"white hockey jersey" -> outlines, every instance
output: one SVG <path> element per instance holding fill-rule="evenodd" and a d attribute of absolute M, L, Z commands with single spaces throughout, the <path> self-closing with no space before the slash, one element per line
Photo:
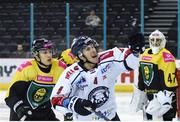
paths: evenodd
<path fill-rule="evenodd" d="M 139 58 L 134 56 L 128 48 L 120 48 L 116 48 L 116 47 L 112 49 L 107 51 L 101 52 L 99 55 L 99 62 L 97 67 L 89 71 L 84 70 L 78 63 L 79 62 L 75 63 L 66 69 L 62 74 L 53 90 L 51 97 L 59 95 L 61 96 L 65 96 L 69 97 L 76 96 L 80 98 L 89 100 L 97 104 L 97 111 L 101 111 L 106 117 L 110 119 L 114 118 L 117 112 L 117 105 L 116 107 L 114 88 L 116 79 L 120 73 L 122 73 L 131 69 L 133 69 L 138 68 Z M 100 118 L 93 113 L 87 116 L 84 116 L 80 115 L 72 110 L 75 118 L 73 119 L 78 120 L 88 120 L 86 121 L 95 120 L 102 120 L 104 119 Z"/>

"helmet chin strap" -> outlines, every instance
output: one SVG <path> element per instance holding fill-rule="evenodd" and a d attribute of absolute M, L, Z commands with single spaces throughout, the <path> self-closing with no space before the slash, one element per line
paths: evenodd
<path fill-rule="evenodd" d="M 94 63 L 88 60 L 86 56 L 83 54 L 82 56 L 86 59 L 85 63 L 82 59 L 83 64 L 84 63 L 96 64 L 95 65 L 98 63 Z M 80 60 L 81 60 L 81 59 L 80 58 Z"/>
<path fill-rule="evenodd" d="M 39 65 L 45 67 L 43 68 L 47 68 L 51 65 L 45 65 L 45 64 L 41 62 L 41 60 L 39 56 L 39 54 L 36 56 L 38 57 L 40 61 L 38 61 L 36 57 L 34 57 L 37 62 Z"/>
<path fill-rule="evenodd" d="M 45 67 L 43 68 L 47 68 L 51 65 L 46 65 L 40 61 L 38 61 L 36 60 L 38 64 L 41 64 L 39 65 Z"/>

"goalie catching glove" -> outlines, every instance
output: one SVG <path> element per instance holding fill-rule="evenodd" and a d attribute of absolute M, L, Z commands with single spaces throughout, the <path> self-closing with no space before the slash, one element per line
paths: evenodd
<path fill-rule="evenodd" d="M 165 91 L 160 91 L 156 94 L 154 94 L 154 96 L 153 100 L 151 100 L 147 106 L 146 108 L 145 106 L 145 111 L 149 114 L 153 116 L 160 117 L 161 117 L 168 111 L 169 111 L 172 106 L 171 107 L 172 99 L 173 95 L 174 97 L 174 93 L 170 91 L 164 90 Z"/>

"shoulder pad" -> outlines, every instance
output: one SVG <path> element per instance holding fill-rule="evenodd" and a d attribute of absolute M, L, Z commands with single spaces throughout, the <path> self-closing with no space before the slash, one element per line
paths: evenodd
<path fill-rule="evenodd" d="M 67 65 L 63 62 L 64 61 L 58 60 L 58 66 L 63 68 L 66 69 Z"/>
<path fill-rule="evenodd" d="M 31 66 L 33 64 L 29 61 L 26 61 L 20 65 L 17 70 L 21 72 L 21 71 L 27 67 Z"/>
<path fill-rule="evenodd" d="M 162 57 L 163 55 L 164 62 L 175 62 L 175 58 L 174 57 L 170 52 L 162 52 Z"/>
<path fill-rule="evenodd" d="M 65 75 L 66 80 L 67 79 L 71 79 L 69 78 L 74 74 L 80 69 L 78 65 L 70 65 L 72 66 L 68 67 L 68 69 Z M 79 74 L 79 73 L 78 72 L 78 74 Z"/>
<path fill-rule="evenodd" d="M 112 50 L 107 51 L 103 52 L 105 53 L 101 53 L 99 57 L 100 61 L 107 59 L 114 56 L 114 51 Z"/>

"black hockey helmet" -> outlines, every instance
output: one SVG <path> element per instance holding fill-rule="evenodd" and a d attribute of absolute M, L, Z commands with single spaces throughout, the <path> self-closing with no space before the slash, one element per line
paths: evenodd
<path fill-rule="evenodd" d="M 81 54 L 82 56 L 82 50 L 87 46 L 90 44 L 93 44 L 96 49 L 98 48 L 99 44 L 93 39 L 87 36 L 80 36 L 76 38 L 74 38 L 72 43 L 71 48 L 73 55 L 77 56 L 78 58 Z"/>
<path fill-rule="evenodd" d="M 42 39 L 37 39 L 33 41 L 32 46 L 32 50 L 33 54 L 35 52 L 37 52 L 44 49 L 52 49 L 53 47 L 53 45 L 51 41 L 44 38 L 40 38 Z"/>

